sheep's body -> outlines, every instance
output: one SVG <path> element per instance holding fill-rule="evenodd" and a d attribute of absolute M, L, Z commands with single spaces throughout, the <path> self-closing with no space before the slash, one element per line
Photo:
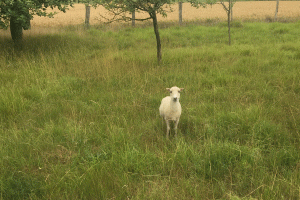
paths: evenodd
<path fill-rule="evenodd" d="M 169 136 L 170 128 L 170 121 L 174 121 L 175 122 L 174 127 L 175 131 L 175 135 L 177 135 L 177 128 L 181 114 L 181 105 L 179 101 L 180 97 L 180 93 L 183 89 L 184 88 L 179 88 L 175 86 L 171 88 L 167 88 L 167 89 L 170 93 L 170 96 L 168 96 L 162 99 L 161 104 L 159 108 L 160 116 L 165 120 L 167 127 L 167 131 L 166 135 L 168 139 Z"/>

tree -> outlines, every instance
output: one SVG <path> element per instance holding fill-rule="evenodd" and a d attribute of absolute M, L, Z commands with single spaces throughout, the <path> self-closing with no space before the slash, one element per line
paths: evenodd
<path fill-rule="evenodd" d="M 231 22 L 231 16 L 232 8 L 234 3 L 232 1 L 234 0 L 228 0 L 228 5 L 227 7 L 223 0 L 220 1 L 222 2 L 220 2 L 227 14 L 227 19 L 228 29 L 228 33 L 229 39 L 228 44 L 231 45 L 231 28 L 230 30 L 231 24 L 230 24 Z"/>
<path fill-rule="evenodd" d="M 55 13 L 51 12 L 49 13 L 45 10 L 49 7 L 53 9 L 53 8 L 57 7 L 61 11 L 65 12 L 67 8 L 67 5 L 72 5 L 71 0 L 1 0 L 0 5 L 0 28 L 6 28 L 10 26 L 11 35 L 14 42 L 18 42 L 22 40 L 23 30 L 26 30 L 30 28 L 30 20 L 32 20 L 34 15 L 52 17 Z"/>
<path fill-rule="evenodd" d="M 234 3 L 232 2 L 235 0 L 228 0 L 228 7 L 223 0 L 203 0 L 205 1 L 199 0 L 190 0 L 188 1 L 192 4 L 191 5 L 197 8 L 201 7 L 199 6 L 206 7 L 207 4 L 211 5 L 219 3 L 222 5 L 227 14 L 228 32 L 229 40 L 228 44 L 231 45 L 231 35 L 230 24 L 232 16 L 231 14 L 232 12 L 232 8 Z"/>
<path fill-rule="evenodd" d="M 159 64 L 162 58 L 161 46 L 161 42 L 157 18 L 157 14 L 160 14 L 164 16 L 167 16 L 167 12 L 171 12 L 172 10 L 170 6 L 173 2 L 172 0 L 102 0 L 100 4 L 102 5 L 114 15 L 113 19 L 109 21 L 118 21 L 120 20 L 125 21 L 132 20 L 132 19 L 128 13 L 132 13 L 134 11 L 139 12 L 137 11 L 142 11 L 148 13 L 149 17 L 141 19 L 136 19 L 134 20 L 141 21 L 151 19 L 153 23 L 154 32 L 156 37 L 157 49 L 157 59 Z"/>

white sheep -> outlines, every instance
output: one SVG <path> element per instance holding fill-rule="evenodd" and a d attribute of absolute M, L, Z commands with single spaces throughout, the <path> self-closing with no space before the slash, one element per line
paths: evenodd
<path fill-rule="evenodd" d="M 177 134 L 177 128 L 181 114 L 181 105 L 179 101 L 180 97 L 180 92 L 185 88 L 179 88 L 175 86 L 171 88 L 165 88 L 170 92 L 170 96 L 168 96 L 162 99 L 161 104 L 159 108 L 160 116 L 165 120 L 167 127 L 167 131 L 166 135 L 168 139 L 169 136 L 170 126 L 170 121 L 174 121 L 175 123 L 174 127 L 175 131 L 175 137 Z"/>

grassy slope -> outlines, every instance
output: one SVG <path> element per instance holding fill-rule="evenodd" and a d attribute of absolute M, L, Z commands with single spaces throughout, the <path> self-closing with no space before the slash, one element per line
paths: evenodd
<path fill-rule="evenodd" d="M 118 30 L 100 29 L 83 30 L 72 27 L 53 35 L 31 36 L 25 39 L 22 51 L 14 50 L 7 37 L 0 40 L 0 69 L 0 199 L 41 199 L 127 199 L 236 199 L 240 198 L 277 199 L 299 199 L 300 177 L 299 123 L 300 119 L 300 75 L 299 64 L 300 58 L 299 23 L 282 24 L 252 23 L 238 24 L 232 29 L 233 45 L 227 46 L 227 28 L 222 23 L 214 26 L 169 27 L 161 30 L 163 53 L 162 66 L 156 66 L 155 40 L 152 28 L 126 28 Z M 160 101 L 167 94 L 164 88 L 174 85 L 186 88 L 181 99 L 183 112 L 179 127 L 179 137 L 167 141 L 158 112 Z"/>

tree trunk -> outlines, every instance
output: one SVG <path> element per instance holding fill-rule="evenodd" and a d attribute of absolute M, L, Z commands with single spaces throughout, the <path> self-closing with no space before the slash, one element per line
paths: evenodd
<path fill-rule="evenodd" d="M 18 42 L 22 40 L 23 32 L 22 24 L 18 22 L 16 18 L 15 17 L 11 17 L 10 22 L 10 28 L 12 40 L 15 42 Z"/>
<path fill-rule="evenodd" d="M 154 12 L 152 12 L 150 16 L 152 17 L 153 21 L 154 30 L 156 38 L 157 46 L 157 55 L 158 65 L 160 62 L 162 57 L 161 48 L 161 44 L 159 32 L 158 27 L 158 25 L 157 18 L 155 10 Z"/>
<path fill-rule="evenodd" d="M 182 1 L 179 1 L 178 5 L 179 3 L 179 25 L 182 25 Z"/>

